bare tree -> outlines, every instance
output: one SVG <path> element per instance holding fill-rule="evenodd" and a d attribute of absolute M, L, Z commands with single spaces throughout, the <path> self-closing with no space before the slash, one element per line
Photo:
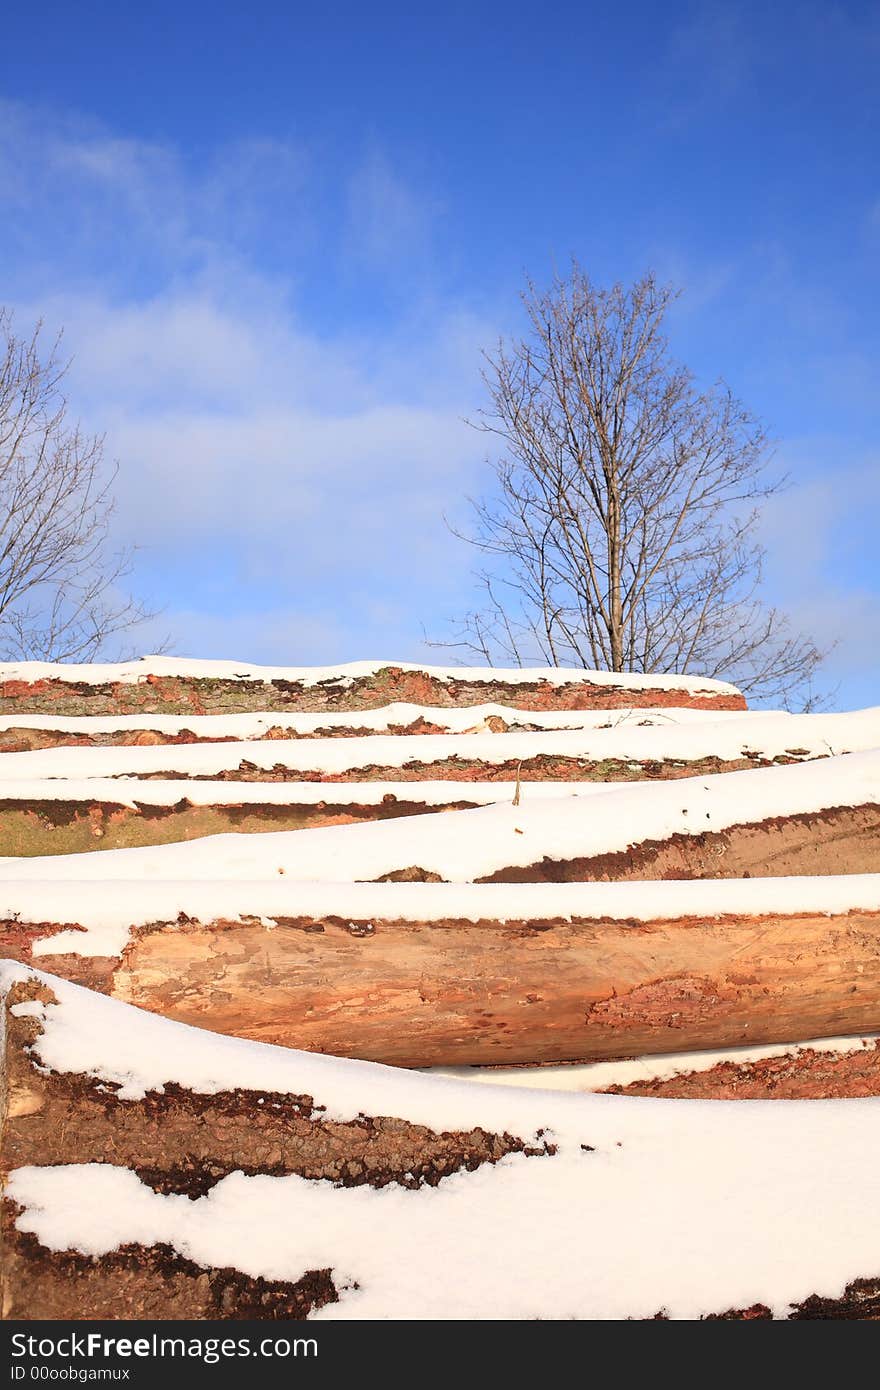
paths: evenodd
<path fill-rule="evenodd" d="M 484 357 L 488 404 L 474 424 L 501 442 L 493 467 L 498 488 L 491 500 L 472 502 L 477 526 L 466 537 L 489 562 L 478 574 L 485 601 L 461 620 L 455 637 L 444 645 L 462 648 L 488 662 L 573 664 L 619 670 L 692 673 L 734 680 L 753 697 L 812 706 L 812 679 L 824 655 L 774 608 L 764 606 L 759 593 L 764 553 L 756 536 L 759 503 L 783 484 L 764 475 L 770 452 L 764 430 L 722 384 L 701 392 L 690 372 L 671 358 L 661 326 L 675 293 L 648 274 L 631 287 L 597 288 L 575 262 L 569 275 L 540 293 L 530 281 L 523 297 L 531 332 Z"/>
<path fill-rule="evenodd" d="M 112 553 L 109 549 L 109 524 L 113 509 L 111 489 L 116 470 L 105 476 L 103 439 L 83 434 L 78 425 L 70 423 L 62 385 L 68 364 L 60 360 L 58 339 L 45 357 L 40 354 L 40 324 L 28 338 L 17 338 L 11 314 L 0 308 L 0 655 L 2 659 L 88 660 L 100 653 L 109 639 L 152 615 L 119 589 L 130 569 L 130 552 Z"/>

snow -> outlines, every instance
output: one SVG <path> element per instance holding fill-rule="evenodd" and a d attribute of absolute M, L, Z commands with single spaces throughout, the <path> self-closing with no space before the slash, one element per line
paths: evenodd
<path fill-rule="evenodd" d="M 878 1032 L 758 1046 L 742 1046 L 725 1049 L 661 1054 L 624 1059 L 565 1065 L 505 1067 L 482 1067 L 476 1066 L 424 1068 L 422 1074 L 458 1080 L 542 1090 L 552 1089 L 573 1092 L 593 1092 L 616 1086 L 625 1087 L 634 1083 L 661 1081 L 707 1071 L 725 1063 L 737 1066 L 782 1057 L 793 1058 L 805 1051 L 843 1055 L 871 1048 L 880 1040 Z"/>
<path fill-rule="evenodd" d="M 43 1018 L 44 1005 L 38 1000 L 30 1000 L 15 1004 L 11 1007 L 10 1012 L 14 1017 L 34 1017 Z"/>
<path fill-rule="evenodd" d="M 490 717 L 499 718 L 509 725 L 537 725 L 546 730 L 605 729 L 633 722 L 646 726 L 665 726 L 711 720 L 792 719 L 786 711 L 765 712 L 733 711 L 688 707 L 534 711 L 493 703 L 451 708 L 394 702 L 376 709 L 319 712 L 279 711 L 206 715 L 135 714 L 114 716 L 73 716 L 15 713 L 0 715 L 0 733 L 12 729 L 36 729 L 95 736 L 151 730 L 172 737 L 187 731 L 202 739 L 230 738 L 240 742 L 264 737 L 270 729 L 288 729 L 292 736 L 310 736 L 318 730 L 364 728 L 379 734 L 423 720 L 457 734 L 482 728 Z"/>
<path fill-rule="evenodd" d="M 418 866 L 451 882 L 468 882 L 512 866 L 528 866 L 546 857 L 557 860 L 598 855 L 678 834 L 690 836 L 764 819 L 880 802 L 880 749 L 800 764 L 658 782 L 599 787 L 587 796 L 546 797 L 531 794 L 532 784 L 524 783 L 521 805 L 497 804 L 451 813 L 440 812 L 367 823 L 248 835 L 219 835 L 177 844 L 72 855 L 0 859 L 0 879 L 91 879 L 96 882 L 119 879 L 259 879 L 281 874 L 296 881 L 372 880 L 409 866 Z"/>
<path fill-rule="evenodd" d="M 79 802 L 119 805 L 134 809 L 140 806 L 176 806 L 183 801 L 195 806 L 322 806 L 377 805 L 387 798 L 402 802 L 444 807 L 461 802 L 483 805 L 513 801 L 515 782 L 481 782 L 452 780 L 391 782 L 385 781 L 324 783 L 291 781 L 261 782 L 119 778 L 18 780 L 0 780 L 0 803 L 18 802 L 31 804 L 48 801 Z M 567 796 L 593 796 L 619 783 L 549 781 L 529 784 L 529 799 L 556 799 Z"/>
<path fill-rule="evenodd" d="M 583 684 L 638 690 L 679 690 L 691 693 L 712 695 L 740 693 L 732 684 L 703 677 L 666 674 L 617 673 L 576 668 L 544 667 L 525 668 L 443 667 L 387 660 L 362 661 L 322 667 L 292 667 L 257 665 L 249 663 L 147 655 L 136 661 L 118 663 L 70 664 L 32 661 L 0 664 L 0 682 L 53 680 L 94 685 L 139 683 L 149 677 L 264 682 L 283 681 L 309 688 L 324 684 L 347 688 L 357 681 L 389 669 L 421 674 L 442 682 L 469 682 L 517 685 L 545 682 L 552 685 Z"/>
<path fill-rule="evenodd" d="M 709 756 L 732 761 L 749 754 L 768 760 L 794 751 L 810 759 L 880 747 L 880 707 L 841 715 L 759 716 L 646 728 L 626 723 L 607 729 L 570 731 L 410 735 L 370 735 L 362 737 L 152 746 L 68 747 L 5 753 L 0 760 L 0 780 L 137 777 L 166 773 L 171 777 L 216 777 L 223 772 L 236 771 L 244 760 L 265 771 L 281 766 L 292 774 L 313 773 L 335 775 L 377 766 L 402 768 L 414 763 L 433 764 L 452 758 L 491 765 L 536 758 L 636 762 L 667 760 L 691 761 Z"/>
<path fill-rule="evenodd" d="M 224 881 L 215 876 L 201 881 L 101 881 L 97 892 L 93 880 L 3 880 L 0 884 L 0 917 L 22 923 L 78 924 L 34 941 L 33 956 L 44 957 L 68 952 L 82 956 L 119 956 L 125 948 L 132 929 L 157 922 L 174 924 L 180 913 L 202 923 L 258 918 L 271 930 L 278 918 L 324 919 L 330 917 L 356 922 L 507 921 L 579 920 L 628 922 L 807 913 L 838 915 L 855 911 L 880 912 L 880 874 L 729 880 L 549 884 L 295 883 L 278 874 L 263 881 Z"/>
<path fill-rule="evenodd" d="M 336 1119 L 382 1114 L 447 1131 L 480 1126 L 529 1139 L 543 1129 L 558 1147 L 555 1156 L 516 1156 L 444 1179 L 436 1188 L 339 1188 L 326 1181 L 231 1174 L 199 1200 L 154 1194 L 129 1170 L 108 1164 L 23 1167 L 11 1172 L 7 1194 L 23 1208 L 15 1223 L 50 1248 L 99 1256 L 128 1242 L 165 1243 L 203 1267 L 234 1267 L 255 1278 L 295 1280 L 311 1269 L 330 1268 L 342 1298 L 314 1315 L 317 1319 L 648 1318 L 662 1309 L 679 1320 L 764 1302 L 778 1317 L 812 1294 L 839 1298 L 847 1283 L 875 1272 L 880 1229 L 880 1172 L 864 1158 L 880 1146 L 880 1100 L 769 1102 L 663 1101 L 487 1086 L 244 1042 L 185 1027 L 38 974 L 55 993 L 33 1052 L 40 1065 L 120 1084 L 123 1103 L 172 1081 L 207 1094 L 234 1087 L 311 1095 Z M 7 984 L 32 973 L 13 963 L 4 969 Z"/>
<path fill-rule="evenodd" d="M 840 1296 L 847 1284 L 875 1267 L 880 1221 L 877 1211 L 878 1180 L 862 1161 L 880 1139 L 878 1102 L 842 1104 L 832 1128 L 810 1103 L 761 1103 L 758 1113 L 743 1114 L 746 1101 L 698 1118 L 692 1110 L 652 1117 L 644 1100 L 640 1112 L 601 1112 L 593 1096 L 576 1130 L 593 1141 L 594 1153 L 570 1143 L 553 1159 L 509 1157 L 494 1167 L 448 1177 L 436 1189 L 340 1188 L 294 1176 L 275 1178 L 231 1174 L 195 1203 L 182 1195 L 157 1195 L 128 1170 L 103 1164 L 18 1169 L 10 1177 L 9 1196 L 26 1209 L 15 1223 L 51 1249 L 76 1249 L 97 1257 L 128 1242 L 165 1243 L 203 1267 L 235 1267 L 251 1277 L 293 1281 L 311 1269 L 330 1268 L 342 1298 L 313 1315 L 314 1320 L 419 1319 L 646 1319 L 662 1309 L 675 1320 L 764 1302 L 780 1317 L 809 1295 Z"/>

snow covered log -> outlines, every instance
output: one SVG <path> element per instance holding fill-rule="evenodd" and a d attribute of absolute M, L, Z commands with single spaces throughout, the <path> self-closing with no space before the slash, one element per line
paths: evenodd
<path fill-rule="evenodd" d="M 0 878 L 119 879 L 163 878 L 266 879 L 280 874 L 293 881 L 349 881 L 540 882 L 714 878 L 872 872 L 880 863 L 880 749 L 792 765 L 659 782 L 620 784 L 583 783 L 563 796 L 548 793 L 544 783 L 523 784 L 520 798 L 447 814 L 407 816 L 381 821 L 258 835 L 212 836 L 186 843 L 16 861 L 0 860 Z M 117 779 L 120 796 L 134 784 Z M 325 784 L 312 784 L 326 798 Z"/>
<path fill-rule="evenodd" d="M 493 703 L 449 708 L 396 702 L 373 709 L 357 711 L 290 712 L 280 711 L 209 715 L 160 713 L 109 715 L 82 715 L 7 713 L 0 716 L 0 751 L 23 751 L 62 746 L 140 746 L 310 738 L 363 737 L 375 734 L 402 735 L 610 730 L 616 728 L 670 728 L 707 721 L 716 724 L 730 719 L 747 720 L 744 731 L 769 719 L 789 721 L 802 718 L 782 712 L 762 713 L 695 708 L 530 711 Z"/>
<path fill-rule="evenodd" d="M 699 1099 L 836 1099 L 880 1096 L 880 1038 L 875 1035 L 832 1040 L 828 1043 L 819 1040 L 787 1046 L 775 1053 L 748 1058 L 718 1056 L 711 1066 L 689 1069 L 682 1066 L 672 1077 L 615 1081 L 603 1089 L 611 1094 Z"/>
<path fill-rule="evenodd" d="M 627 725 L 565 733 L 358 738 L 248 743 L 211 740 L 185 747 L 60 747 L 0 756 L 0 855 L 54 854 L 165 843 L 231 831 L 291 830 L 514 802 L 517 775 L 522 781 L 521 800 L 615 790 L 615 781 L 680 779 L 706 773 L 829 758 L 833 749 L 868 749 L 880 742 L 880 711 L 870 710 L 839 716 L 735 715 L 709 717 L 696 711 L 676 711 L 673 725 Z M 206 722 L 250 733 L 271 716 L 207 717 Z M 67 720 L 61 722 L 76 729 L 80 722 L 111 730 L 125 720 Z M 172 716 L 165 721 L 173 728 L 183 722 Z"/>
<path fill-rule="evenodd" d="M 473 1064 L 524 1064 L 642 1055 L 871 1031 L 880 1027 L 880 874 L 839 878 L 564 885 L 287 884 L 280 878 L 263 883 L 112 881 L 2 882 L 3 952 L 176 1020 L 291 1047 L 416 1067 Z"/>
<path fill-rule="evenodd" d="M 183 660 L 153 656 L 131 663 L 81 665 L 28 662 L 0 666 L 0 711 L 70 714 L 114 714 L 153 711 L 196 714 L 280 710 L 318 711 L 372 709 L 397 701 L 445 707 L 495 702 L 535 710 L 684 706 L 730 710 L 746 709 L 745 697 L 734 686 L 707 678 L 672 675 L 621 674 L 561 668 L 512 669 L 451 667 L 447 668 L 378 661 L 352 663 L 335 667 L 271 667 L 224 661 Z"/>
<path fill-rule="evenodd" d="M 485 1086 L 283 1050 L 191 1030 L 12 965 L 7 970 L 6 1094 L 0 1148 L 5 1190 L 0 1285 L 5 1319 L 181 1317 L 356 1319 L 870 1318 L 880 1315 L 880 1209 L 866 1194 L 871 1155 L 880 1143 L 880 1102 L 687 1103 Z"/>
<path fill-rule="evenodd" d="M 752 1045 L 681 1053 L 653 1054 L 635 1058 L 564 1065 L 434 1068 L 429 1074 L 460 1080 L 546 1090 L 684 1099 L 747 1100 L 838 1099 L 880 1096 L 880 1034 L 869 1033 L 757 1046 Z"/>
<path fill-rule="evenodd" d="M 211 742 L 148 746 L 58 747 L 34 751 L 7 752 L 0 759 L 0 780 L 120 778 L 201 779 L 244 781 L 346 781 L 491 780 L 618 781 L 691 776 L 817 759 L 880 747 L 880 708 L 833 716 L 745 715 L 716 720 L 701 719 L 665 727 L 631 725 L 575 730 L 495 733 L 491 731 L 411 735 L 371 734 L 360 737 Z"/>
<path fill-rule="evenodd" d="M 626 762 L 691 762 L 712 757 L 722 760 L 818 757 L 866 748 L 880 740 L 880 708 L 836 714 L 800 715 L 779 711 L 721 711 L 714 708 L 525 711 L 498 704 L 451 708 L 395 703 L 377 709 L 354 712 L 285 713 L 271 712 L 219 715 L 151 714 L 106 716 L 13 713 L 0 716 L 0 752 L 19 752 L 62 747 L 127 747 L 344 738 L 361 740 L 375 736 L 409 737 L 446 735 L 582 733 L 595 740 L 590 754 L 596 759 Z"/>
<path fill-rule="evenodd" d="M 46 856 L 183 842 L 220 833 L 279 832 L 471 808 L 513 798 L 516 784 L 436 782 L 402 783 L 247 783 L 203 780 L 177 781 L 99 778 L 79 781 L 48 778 L 34 781 L 0 781 L 0 856 Z M 555 796 L 569 792 L 566 784 L 544 783 L 537 794 Z M 573 790 L 586 795 L 593 784 L 585 783 Z"/>

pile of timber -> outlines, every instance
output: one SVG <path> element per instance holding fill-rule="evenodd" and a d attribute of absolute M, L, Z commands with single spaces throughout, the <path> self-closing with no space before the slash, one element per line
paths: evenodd
<path fill-rule="evenodd" d="M 877 1316 L 880 1258 L 842 1205 L 835 1218 L 854 1226 L 844 1261 L 802 1249 L 799 1274 L 773 1266 L 785 1155 L 815 1138 L 814 1100 L 880 1096 L 880 708 L 841 715 L 752 714 L 734 687 L 696 678 L 557 671 L 448 670 L 378 662 L 309 670 L 150 658 L 130 665 L 0 667 L 0 932 L 9 1019 L 0 1159 L 7 1179 L 2 1287 L 5 1316 L 440 1317 Z M 670 1279 L 654 1214 L 658 1270 L 633 1283 L 639 1220 L 621 1194 L 641 1182 L 639 1144 L 647 1137 L 693 1156 L 651 1196 L 701 1229 L 727 1221 L 731 1181 L 714 1154 L 738 1152 L 737 1181 L 750 1204 L 745 1146 L 775 1146 L 770 1168 L 762 1152 L 768 1260 L 738 1240 L 712 1280 Z M 801 1178 L 807 1212 L 878 1120 L 871 1104 L 863 1120 L 842 1109 Z M 514 1203 L 540 1209 L 549 1265 L 568 1264 L 549 1282 L 523 1279 Z M 457 1287 L 392 1279 L 416 1228 L 428 1250 L 441 1241 Z M 474 1230 L 508 1228 L 492 1276 L 464 1277 Z M 716 1109 L 703 1099 L 799 1100 L 802 1106 Z M 692 1107 L 646 1107 L 644 1097 L 694 1100 Z M 612 1167 L 587 1166 L 590 1155 L 608 1151 Z M 619 1265 L 622 1295 L 602 1274 Z M 258 1233 L 245 1252 L 234 1232 Z"/>
<path fill-rule="evenodd" d="M 571 712 L 529 716 L 545 723 L 523 731 L 511 706 L 486 706 L 475 725 L 471 709 L 444 711 L 398 706 L 372 715 L 375 732 L 325 723 L 333 715 L 288 715 L 280 725 L 269 715 L 84 717 L 5 715 L 0 725 L 0 855 L 50 854 L 166 843 L 220 833 L 302 829 L 514 801 L 517 783 L 527 784 L 527 800 L 607 789 L 615 783 L 679 780 L 814 761 L 880 746 L 880 709 L 844 715 L 794 716 L 694 710 Z M 45 741 L 42 748 L 25 747 L 26 736 Z"/>
<path fill-rule="evenodd" d="M 748 1318 L 855 1318 L 880 1316 L 877 1217 L 854 1174 L 880 1141 L 880 1105 L 837 1103 L 820 1125 L 813 1101 L 746 1106 L 679 1103 L 477 1084 L 243 1042 L 170 1022 L 15 964 L 4 969 L 6 1108 L 0 1151 L 6 1182 L 1 1288 L 5 1319 L 36 1318 Z"/>

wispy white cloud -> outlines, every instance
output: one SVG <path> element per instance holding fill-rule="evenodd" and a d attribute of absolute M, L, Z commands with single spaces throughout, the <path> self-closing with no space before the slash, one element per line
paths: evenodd
<path fill-rule="evenodd" d="M 401 262 L 425 256 L 429 251 L 437 220 L 443 210 L 440 200 L 414 188 L 398 174 L 386 155 L 379 148 L 371 147 L 348 183 L 348 240 L 353 259 L 380 271 L 399 275 Z"/>
<path fill-rule="evenodd" d="M 739 92 L 755 54 L 752 24 L 740 5 L 724 0 L 704 0 L 672 26 L 667 42 L 667 56 L 672 72 L 677 75 L 685 74 L 691 99 L 711 97 L 714 102 L 723 101 Z"/>
<path fill-rule="evenodd" d="M 161 622 L 182 650 L 225 648 L 235 635 L 245 657 L 248 631 L 263 654 L 295 651 L 305 659 L 387 647 L 386 630 L 408 651 L 420 648 L 422 622 L 468 583 L 459 548 L 442 521 L 473 484 L 482 446 L 459 418 L 473 401 L 481 345 L 493 329 L 464 305 L 416 295 L 378 331 L 351 315 L 330 334 L 308 327 L 297 303 L 315 266 L 292 253 L 290 273 L 269 271 L 248 252 L 266 227 L 278 243 L 274 217 L 309 201 L 310 161 L 301 149 L 271 141 L 240 142 L 217 152 L 196 172 L 172 148 L 123 139 L 67 118 L 58 121 L 16 110 L 19 150 L 3 147 L 4 158 L 32 161 L 36 176 L 18 211 L 38 231 L 34 245 L 57 246 L 46 208 L 57 198 L 78 233 L 44 264 L 31 252 L 16 259 L 20 324 L 42 317 L 49 333 L 64 325 L 72 404 L 90 428 L 106 432 L 108 453 L 119 461 L 117 539 L 141 544 L 140 578 L 168 608 Z M 367 265 L 382 272 L 430 236 L 431 212 L 379 151 L 340 181 L 348 221 L 335 252 L 351 273 Z M 321 266 L 333 267 L 332 246 Z"/>
<path fill-rule="evenodd" d="M 880 648 L 880 593 L 872 576 L 876 544 L 874 520 L 880 512 L 880 458 L 869 454 L 844 467 L 834 460 L 834 439 L 791 440 L 781 452 L 780 463 L 789 468 L 794 486 L 772 497 L 763 509 L 760 536 L 767 548 L 769 589 L 799 627 L 810 634 L 820 648 L 831 651 L 825 682 L 830 688 L 840 681 L 849 693 L 844 701 L 876 703 L 877 652 Z"/>

